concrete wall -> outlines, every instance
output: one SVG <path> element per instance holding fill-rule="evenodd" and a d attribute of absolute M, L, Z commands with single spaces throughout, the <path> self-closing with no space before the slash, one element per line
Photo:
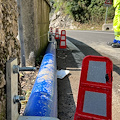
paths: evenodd
<path fill-rule="evenodd" d="M 15 0 L 0 0 L 0 120 L 5 120 L 6 118 L 6 86 L 5 88 L 6 82 L 5 78 L 6 70 L 6 62 L 10 59 L 14 57 L 18 58 L 18 64 L 20 64 L 20 44 L 18 40 L 16 38 L 18 33 L 17 16 L 18 18 L 17 9 L 17 2 L 16 4 Z"/>
<path fill-rule="evenodd" d="M 50 9 L 49 2 L 46 0 L 23 0 L 21 1 L 22 9 L 21 7 L 22 12 L 23 28 L 24 43 L 25 49 L 25 54 L 26 62 L 28 66 L 30 65 L 34 66 L 35 60 L 34 58 L 39 57 L 44 51 L 46 47 L 48 42 L 47 39 L 48 35 L 47 35 L 49 28 L 49 13 Z"/>

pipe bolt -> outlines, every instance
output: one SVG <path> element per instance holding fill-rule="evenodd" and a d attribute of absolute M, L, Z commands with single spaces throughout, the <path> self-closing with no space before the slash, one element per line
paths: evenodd
<path fill-rule="evenodd" d="M 13 65 L 13 73 L 16 74 L 14 73 L 19 73 L 19 71 L 36 71 L 36 67 L 20 67 L 17 65 Z"/>
<path fill-rule="evenodd" d="M 13 100 L 14 104 L 15 104 L 21 101 L 21 100 L 25 100 L 25 96 L 15 95 L 14 94 Z"/>

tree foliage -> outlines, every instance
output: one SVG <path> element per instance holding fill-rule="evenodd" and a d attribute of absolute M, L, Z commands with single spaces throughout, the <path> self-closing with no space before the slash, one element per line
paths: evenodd
<path fill-rule="evenodd" d="M 67 14 L 71 15 L 74 19 L 74 20 L 78 22 L 83 23 L 90 21 L 95 22 L 99 22 L 105 19 L 106 7 L 104 5 L 105 0 L 51 0 L 54 1 L 54 7 L 56 11 L 63 10 L 65 14 Z M 109 7 L 108 12 L 108 19 L 113 19 L 114 15 L 114 9 L 111 5 L 111 7 Z"/>

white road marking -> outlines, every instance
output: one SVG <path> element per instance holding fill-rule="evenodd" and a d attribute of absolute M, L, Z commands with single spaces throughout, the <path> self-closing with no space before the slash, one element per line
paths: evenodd
<path fill-rule="evenodd" d="M 76 32 L 85 32 L 90 33 L 94 33 L 107 34 L 113 34 L 114 36 L 114 33 L 108 32 L 104 32 L 100 31 L 102 32 L 98 31 L 82 31 L 70 30 L 66 30 L 69 32 L 73 32 L 71 31 Z"/>

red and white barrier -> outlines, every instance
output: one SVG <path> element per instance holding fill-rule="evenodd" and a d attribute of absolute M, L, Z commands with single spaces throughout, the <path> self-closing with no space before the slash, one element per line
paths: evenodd
<path fill-rule="evenodd" d="M 53 34 L 53 29 L 54 28 L 50 27 L 50 33 Z"/>
<path fill-rule="evenodd" d="M 112 62 L 109 58 L 105 57 L 97 56 L 88 56 L 84 58 L 82 65 L 82 69 L 81 73 L 80 84 L 78 94 L 77 106 L 74 118 L 74 120 L 112 120 L 112 74 L 113 66 Z"/>
<path fill-rule="evenodd" d="M 60 29 L 56 28 L 55 35 L 55 39 L 59 39 L 59 30 Z"/>
<path fill-rule="evenodd" d="M 61 50 L 62 49 L 66 49 L 66 32 L 67 31 L 63 30 L 61 32 L 60 45 Z"/>

